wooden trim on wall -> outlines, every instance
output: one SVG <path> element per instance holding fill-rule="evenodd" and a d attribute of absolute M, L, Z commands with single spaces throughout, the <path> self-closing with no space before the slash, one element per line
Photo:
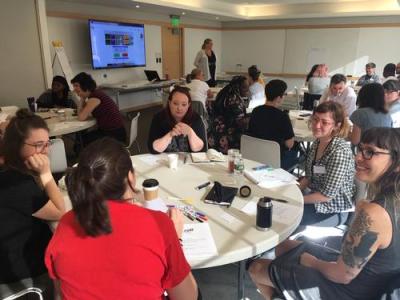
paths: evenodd
<path fill-rule="evenodd" d="M 51 11 L 47 11 L 47 17 L 55 17 L 81 20 L 96 19 L 100 20 L 116 22 L 133 23 L 137 23 L 149 25 L 154 25 L 171 27 L 171 24 L 169 22 L 161 21 L 148 20 L 138 19 L 123 18 L 117 17 L 104 16 L 96 15 L 89 15 L 77 13 L 69 12 Z M 201 25 L 187 24 L 182 24 L 178 27 L 183 28 L 203 29 L 208 30 L 221 30 L 221 28 L 217 27 Z"/>
<path fill-rule="evenodd" d="M 246 27 L 222 27 L 220 31 L 238 31 L 259 30 L 272 30 L 283 29 L 281 30 L 288 29 L 318 29 L 341 28 L 375 28 L 400 27 L 400 23 L 357 23 L 353 24 L 321 24 L 287 25 L 265 25 Z"/>
<path fill-rule="evenodd" d="M 301 78 L 306 79 L 304 78 L 308 75 L 307 74 L 293 73 L 262 73 L 264 76 L 269 77 L 273 77 L 292 78 Z M 246 76 L 248 74 L 245 72 L 240 72 L 226 71 L 225 73 L 229 75 L 242 75 Z M 358 80 L 359 78 L 360 77 L 351 76 L 347 76 L 345 75 L 348 81 L 349 80 Z"/>

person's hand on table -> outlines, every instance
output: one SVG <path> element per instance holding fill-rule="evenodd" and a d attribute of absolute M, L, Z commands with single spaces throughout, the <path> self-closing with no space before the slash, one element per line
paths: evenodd
<path fill-rule="evenodd" d="M 178 238 L 180 239 L 182 235 L 184 222 L 184 218 L 182 213 L 179 209 L 175 208 L 170 208 L 167 212 L 173 223 L 175 227 L 175 229 L 177 233 Z"/>

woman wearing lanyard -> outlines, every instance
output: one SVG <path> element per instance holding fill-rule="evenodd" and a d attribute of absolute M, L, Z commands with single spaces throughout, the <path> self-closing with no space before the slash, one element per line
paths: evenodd
<path fill-rule="evenodd" d="M 311 119 L 311 127 L 313 134 L 316 139 L 312 145 L 307 156 L 305 168 L 307 175 L 299 180 L 304 196 L 304 213 L 300 225 L 329 226 L 335 226 L 344 222 L 347 215 L 341 214 L 352 207 L 352 200 L 354 192 L 354 184 L 353 184 L 355 169 L 354 160 L 350 146 L 344 139 L 348 134 L 349 127 L 343 107 L 335 102 L 329 101 L 321 104 L 316 108 Z"/>

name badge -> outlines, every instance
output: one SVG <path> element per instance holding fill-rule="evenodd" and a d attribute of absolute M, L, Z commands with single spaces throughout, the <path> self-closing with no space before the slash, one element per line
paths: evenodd
<path fill-rule="evenodd" d="M 326 171 L 325 166 L 318 165 L 314 165 L 313 168 L 314 175 L 315 174 L 326 174 Z"/>

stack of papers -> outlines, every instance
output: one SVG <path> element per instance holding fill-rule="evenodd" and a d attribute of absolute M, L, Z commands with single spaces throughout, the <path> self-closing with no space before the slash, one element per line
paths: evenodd
<path fill-rule="evenodd" d="M 218 252 L 208 222 L 202 223 L 196 223 L 184 224 L 184 227 L 182 237 L 182 246 L 185 256 L 188 261 L 192 260 L 196 260 L 214 257 L 218 255 Z"/>
<path fill-rule="evenodd" d="M 244 170 L 244 174 L 249 180 L 263 188 L 270 188 L 277 187 L 289 184 L 297 184 L 297 178 L 293 175 L 286 171 L 280 168 L 274 169 L 267 168 L 269 169 L 253 170 Z"/>

